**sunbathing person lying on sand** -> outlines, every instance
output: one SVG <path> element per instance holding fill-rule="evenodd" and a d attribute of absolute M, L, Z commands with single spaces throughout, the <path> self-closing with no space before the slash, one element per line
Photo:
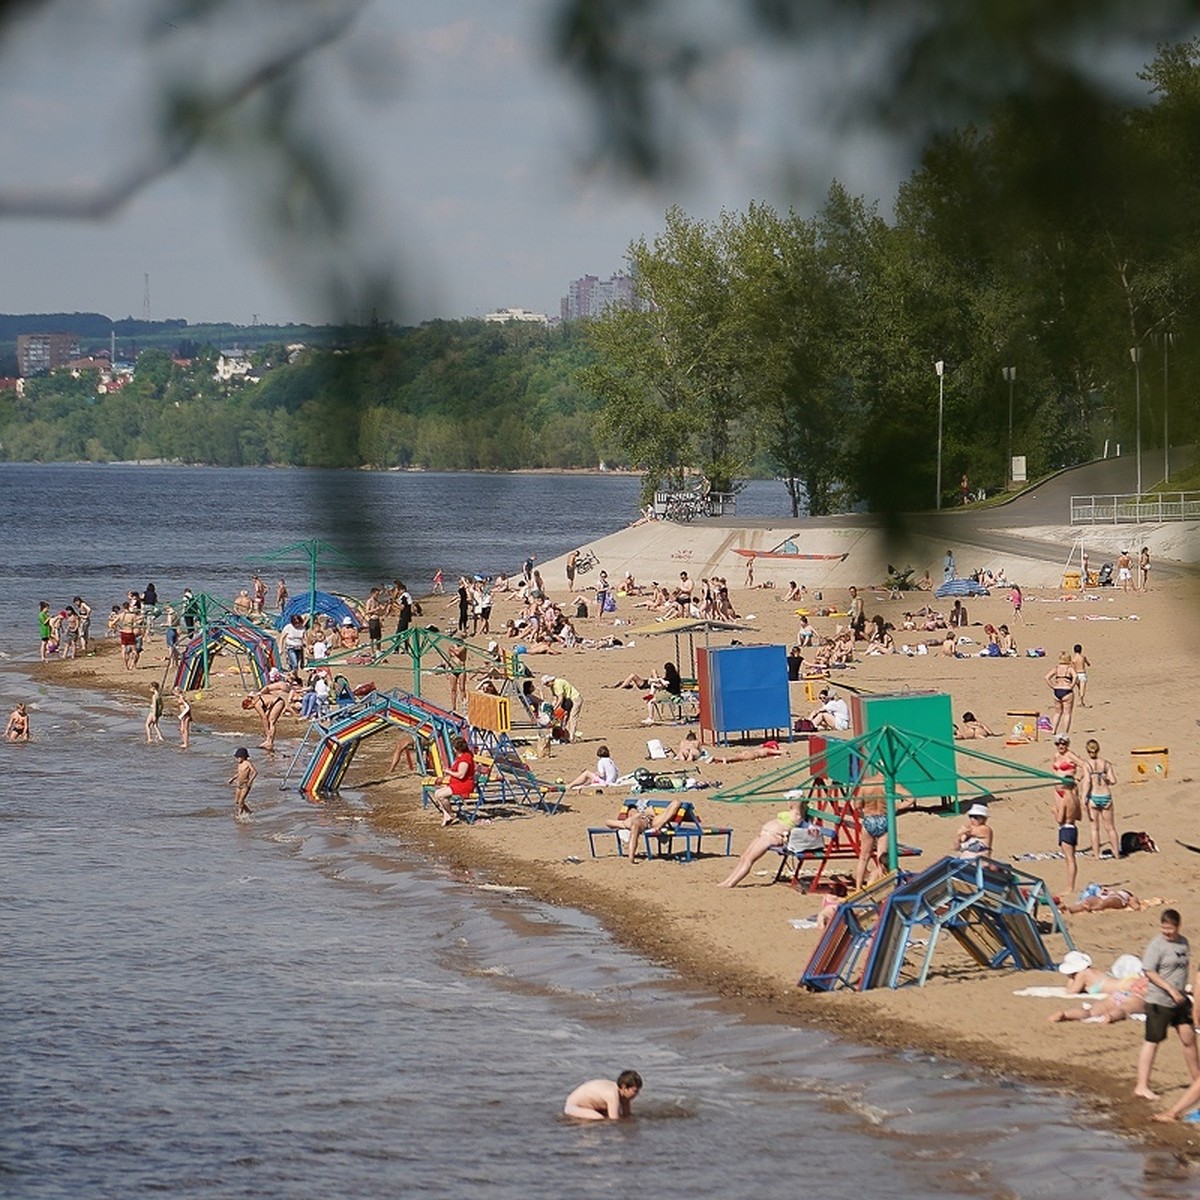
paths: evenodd
<path fill-rule="evenodd" d="M 1089 956 L 1079 951 L 1070 951 L 1057 969 L 1068 977 L 1067 990 L 1073 994 L 1085 994 L 1095 999 L 1084 1001 L 1077 1007 L 1053 1013 L 1046 1020 L 1052 1024 L 1070 1021 L 1095 1021 L 1101 1023 L 1114 1023 L 1145 1011 L 1146 978 L 1139 972 L 1119 977 L 1101 971 L 1093 967 Z M 1131 967 L 1137 961 L 1130 956 L 1122 956 L 1117 965 L 1127 958 Z"/>
<path fill-rule="evenodd" d="M 712 761 L 722 763 L 749 761 L 786 755 L 787 751 L 781 747 L 777 741 L 767 740 L 758 747 L 747 747 L 734 750 L 727 749 L 712 754 Z"/>
<path fill-rule="evenodd" d="M 955 726 L 955 737 L 961 740 L 970 740 L 981 738 L 997 736 L 988 726 L 977 718 L 973 712 L 967 711 L 962 714 L 961 724 Z"/>
<path fill-rule="evenodd" d="M 1112 910 L 1122 910 L 1139 911 L 1144 908 L 1158 905 L 1164 902 L 1161 898 L 1152 898 L 1142 901 L 1128 889 L 1112 889 L 1096 885 L 1089 885 L 1081 894 L 1079 903 L 1066 906 L 1064 911 L 1071 914 Z"/>

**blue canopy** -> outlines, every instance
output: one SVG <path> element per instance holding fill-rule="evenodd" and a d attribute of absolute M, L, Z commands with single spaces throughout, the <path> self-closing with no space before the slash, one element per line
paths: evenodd
<path fill-rule="evenodd" d="M 344 618 L 348 618 L 359 628 L 359 622 L 353 610 L 340 597 L 318 590 L 312 596 L 316 613 L 328 616 L 339 626 Z M 290 621 L 293 615 L 310 616 L 309 608 L 310 594 L 306 592 L 293 598 L 286 606 L 275 622 L 276 629 L 281 629 Z"/>
<path fill-rule="evenodd" d="M 938 598 L 972 596 L 987 596 L 991 594 L 984 585 L 971 578 L 955 578 L 945 582 L 936 589 L 935 596 Z"/>

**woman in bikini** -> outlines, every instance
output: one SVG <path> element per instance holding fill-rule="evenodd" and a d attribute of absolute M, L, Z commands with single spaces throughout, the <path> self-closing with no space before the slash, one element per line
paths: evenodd
<path fill-rule="evenodd" d="M 1071 656 L 1067 651 L 1060 652 L 1058 663 L 1045 675 L 1045 681 L 1052 691 L 1055 699 L 1055 716 L 1053 733 L 1069 733 L 1074 703 L 1076 680 L 1076 673 L 1071 663 Z"/>
<path fill-rule="evenodd" d="M 1119 855 L 1119 841 L 1115 825 L 1115 810 L 1113 802 L 1112 788 L 1116 781 L 1115 772 L 1111 761 L 1100 756 L 1100 745 L 1096 739 L 1089 739 L 1086 745 L 1087 758 L 1085 762 L 1088 784 L 1086 799 L 1091 828 L 1093 854 L 1099 861 L 1102 841 L 1101 824 L 1114 858 Z"/>
<path fill-rule="evenodd" d="M 731 873 L 717 887 L 732 888 L 747 876 L 752 866 L 772 848 L 785 846 L 791 830 L 804 820 L 804 810 L 800 802 L 792 801 L 786 810 L 781 811 L 761 827 L 759 835 L 749 844 Z"/>
<path fill-rule="evenodd" d="M 1048 1023 L 1091 1020 L 1103 1023 L 1115 1023 L 1145 1011 L 1145 994 L 1148 983 L 1143 975 L 1135 975 L 1124 978 L 1115 977 L 1092 967 L 1087 955 L 1072 951 L 1064 960 L 1058 970 L 1068 976 L 1067 992 L 1090 997 L 1078 1007 L 1059 1011 L 1047 1018 Z"/>
<path fill-rule="evenodd" d="M 245 709 L 253 708 L 259 713 L 262 723 L 265 740 L 260 744 L 260 748 L 270 751 L 274 751 L 276 729 L 279 719 L 287 708 L 287 698 L 279 694 L 270 694 L 265 692 L 244 698 L 242 704 Z"/>
<path fill-rule="evenodd" d="M 1075 915 L 1086 912 L 1096 912 L 1112 910 L 1121 910 L 1140 911 L 1144 906 L 1137 896 L 1127 889 L 1111 889 L 1104 887 L 1098 887 L 1089 895 L 1082 894 L 1079 902 L 1064 909 L 1067 913 Z M 1153 904 L 1162 901 L 1150 900 L 1146 904 Z"/>

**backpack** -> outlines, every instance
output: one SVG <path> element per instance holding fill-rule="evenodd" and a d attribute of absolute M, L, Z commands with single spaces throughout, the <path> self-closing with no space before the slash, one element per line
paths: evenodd
<path fill-rule="evenodd" d="M 1146 831 L 1125 831 L 1121 836 L 1119 849 L 1120 857 L 1124 857 L 1132 853 L 1142 851 L 1157 853 L 1158 848 L 1152 837 Z"/>

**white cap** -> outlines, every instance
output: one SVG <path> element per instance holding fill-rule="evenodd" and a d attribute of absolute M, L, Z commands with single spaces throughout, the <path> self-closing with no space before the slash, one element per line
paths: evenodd
<path fill-rule="evenodd" d="M 553 684 L 555 681 L 555 676 L 547 674 L 542 676 L 542 684 Z"/>
<path fill-rule="evenodd" d="M 967 810 L 967 815 L 973 817 L 989 817 L 989 810 L 987 806 L 980 803 L 975 803 Z"/>
<path fill-rule="evenodd" d="M 349 616 L 343 616 L 341 623 L 344 626 L 352 626 L 354 623 L 353 618 Z"/>

